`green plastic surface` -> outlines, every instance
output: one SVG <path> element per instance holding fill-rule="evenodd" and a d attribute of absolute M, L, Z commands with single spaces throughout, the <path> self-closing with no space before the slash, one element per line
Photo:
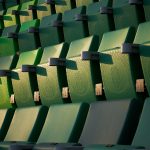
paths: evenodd
<path fill-rule="evenodd" d="M 148 0 L 143 0 L 143 4 L 145 15 L 146 21 L 150 21 L 150 1 Z"/>
<path fill-rule="evenodd" d="M 137 28 L 139 23 L 143 22 L 145 18 L 144 17 L 144 11 L 142 7 L 142 5 L 137 6 L 135 5 L 130 5 L 128 1 L 126 0 L 114 0 L 113 3 L 113 12 L 115 24 L 116 29 L 119 29 L 124 28 L 129 26 L 133 26 L 133 27 Z"/>
<path fill-rule="evenodd" d="M 64 13 L 64 12 L 72 9 L 75 8 L 75 0 L 55 0 L 55 5 L 56 13 Z"/>
<path fill-rule="evenodd" d="M 37 142 L 40 143 L 46 142 L 55 143 L 77 142 L 82 130 L 86 117 L 89 106 L 88 104 L 84 103 L 75 104 L 70 104 L 54 105 L 50 106 L 50 107 L 43 129 Z M 63 118 L 62 116 L 63 114 Z"/>
<path fill-rule="evenodd" d="M 39 24 L 39 20 L 37 19 L 35 20 L 34 20 L 23 23 L 21 27 L 19 32 L 18 37 L 19 51 L 23 52 L 24 51 L 29 51 L 35 49 L 39 47 L 38 45 L 39 45 L 38 37 L 33 34 L 34 33 L 29 33 L 28 30 L 30 27 L 34 27 L 38 28 Z"/>
<path fill-rule="evenodd" d="M 63 26 L 64 34 L 65 42 L 68 42 L 69 43 L 75 40 L 86 37 L 87 35 L 88 37 L 88 26 L 86 21 L 75 21 L 75 15 L 81 14 L 85 14 L 86 9 L 83 5 L 83 7 L 76 8 L 69 11 L 66 11 L 63 15 Z"/>
<path fill-rule="evenodd" d="M 41 23 L 39 28 L 39 32 L 41 45 L 43 48 L 49 46 L 58 44 L 64 41 L 63 33 L 62 28 L 58 27 L 60 28 L 56 27 L 53 27 L 52 24 L 54 21 L 60 21 L 62 16 L 60 15 L 62 14 L 55 14 L 53 15 L 47 16 L 42 18 Z"/>
<path fill-rule="evenodd" d="M 62 96 L 62 87 L 66 87 L 67 85 L 67 81 L 66 76 L 65 67 L 49 66 L 48 63 L 48 59 L 51 58 L 65 58 L 66 54 L 68 50 L 68 45 L 63 43 L 58 45 L 47 47 L 44 49 L 42 58 L 40 64 L 37 68 L 37 77 L 40 94 L 42 104 L 45 105 L 49 106 L 51 104 L 59 103 L 63 103 Z M 67 103 L 67 100 L 66 101 Z"/>
<path fill-rule="evenodd" d="M 141 79 L 142 75 L 140 63 L 139 56 L 135 55 L 123 54 L 121 53 L 122 51 L 121 47 L 123 43 L 132 43 L 134 36 L 134 29 L 132 28 L 125 28 L 123 29 L 114 31 L 106 33 L 105 33 L 103 37 L 99 48 L 100 56 L 100 64 L 102 75 L 102 79 L 106 98 L 110 100 L 115 99 L 135 98 L 141 95 L 139 94 L 141 93 L 137 94 L 135 88 L 136 84 L 136 79 Z"/>
<path fill-rule="evenodd" d="M 6 27 L 15 25 L 19 23 L 19 18 L 15 18 L 17 17 L 14 15 L 12 15 L 12 10 L 18 10 L 19 9 L 19 5 L 16 5 L 16 6 L 8 8 L 6 13 L 3 17 L 4 21 L 4 26 Z"/>
<path fill-rule="evenodd" d="M 35 107 L 34 105 L 34 107 L 18 108 L 16 110 L 14 114 L 13 118 L 6 136 L 4 140 L 5 141 L 23 141 L 36 142 L 38 138 L 42 128 L 47 114 L 48 108 L 44 106 Z"/>
<path fill-rule="evenodd" d="M 92 4 L 87 7 L 88 22 L 89 32 L 90 35 L 98 35 L 100 40 L 101 40 L 104 33 L 114 29 L 114 22 L 113 17 L 112 15 L 102 14 L 100 12 L 100 7 L 110 7 L 111 5 L 111 1 L 109 0 L 100 0 L 102 1 L 98 2 Z"/>
<path fill-rule="evenodd" d="M 42 49 L 39 48 L 39 49 L 27 52 L 24 52 L 20 54 L 20 55 L 16 69 L 13 70 L 12 75 L 12 81 L 15 98 L 15 99 L 17 106 L 31 106 L 35 105 L 34 98 L 34 91 L 37 91 L 38 89 L 37 85 L 36 74 L 34 73 L 22 72 L 21 70 L 21 66 L 24 65 L 37 65 L 39 63 L 42 53 Z"/>
<path fill-rule="evenodd" d="M 145 22 L 147 23 L 143 23 L 139 25 L 135 38 L 134 43 L 139 44 L 140 44 L 139 50 L 140 54 L 141 62 L 144 76 L 146 88 L 147 88 L 149 94 L 150 96 L 150 77 L 149 79 L 150 70 L 149 66 L 150 62 L 150 40 L 149 33 L 150 35 L 150 30 L 149 25 L 150 27 L 150 22 Z"/>
<path fill-rule="evenodd" d="M 100 76 L 100 71 L 99 67 L 98 62 L 86 61 L 82 61 L 81 58 L 81 53 L 84 51 L 97 51 L 98 42 L 98 38 L 94 36 L 90 36 L 92 37 L 89 37 L 75 41 L 72 42 L 69 49 L 67 56 L 67 65 L 66 69 L 67 73 L 67 79 L 69 87 L 70 94 L 72 102 L 82 102 L 80 101 L 90 102 L 104 98 L 102 97 L 104 96 L 99 96 L 97 97 L 95 93 L 95 84 L 100 83 L 102 82 Z"/>
<path fill-rule="evenodd" d="M 76 5 L 77 7 L 81 6 L 85 5 L 83 6 L 88 6 L 89 4 L 99 1 L 97 0 L 76 0 Z"/>

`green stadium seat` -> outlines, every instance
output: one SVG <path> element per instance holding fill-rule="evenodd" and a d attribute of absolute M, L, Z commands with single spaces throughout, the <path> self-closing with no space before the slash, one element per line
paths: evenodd
<path fill-rule="evenodd" d="M 144 10 L 142 5 L 142 1 L 140 0 L 135 1 L 129 0 L 113 0 L 113 12 L 115 24 L 116 29 L 119 29 L 124 28 L 129 26 L 133 26 L 133 27 L 137 28 L 139 23 L 144 22 L 145 20 L 144 14 Z"/>
<path fill-rule="evenodd" d="M 49 46 L 58 44 L 63 42 L 64 40 L 64 38 L 62 26 L 62 22 L 61 20 L 62 16 L 59 12 L 59 14 L 56 14 L 48 16 L 42 18 L 39 28 L 39 33 L 41 45 L 41 47 L 44 47 L 42 48 Z"/>
<path fill-rule="evenodd" d="M 55 5 L 56 13 L 64 13 L 64 12 L 72 9 L 76 7 L 76 5 L 75 0 L 54 0 Z"/>
<path fill-rule="evenodd" d="M 2 36 L 0 38 L 0 57 L 2 56 L 15 55 L 13 54 L 17 53 L 18 49 L 18 44 L 16 34 L 19 29 L 18 25 L 14 25 L 16 26 L 12 26 L 4 28 L 3 33 L 2 31 Z"/>
<path fill-rule="evenodd" d="M 45 106 L 39 106 L 35 107 L 35 106 L 33 107 L 17 108 L 13 116 L 10 126 L 6 135 L 3 142 L 0 142 L 0 149 L 3 150 L 9 149 L 9 145 L 16 142 L 36 142 L 39 136 L 45 121 L 48 110 L 49 109 Z"/>
<path fill-rule="evenodd" d="M 149 50 L 150 46 L 150 40 L 149 33 L 150 35 L 150 30 L 149 25 L 150 27 L 150 22 L 145 22 L 147 23 L 141 23 L 139 26 L 135 37 L 134 44 L 139 44 L 139 51 L 142 67 L 143 72 L 145 81 L 145 85 L 150 96 L 150 80 L 149 76 L 150 70 L 149 66 L 150 62 L 150 54 Z"/>
<path fill-rule="evenodd" d="M 87 7 L 87 13 L 86 13 L 88 17 L 88 23 L 89 31 L 89 35 L 98 35 L 101 41 L 103 34 L 104 33 L 115 29 L 114 24 L 113 16 L 113 12 L 111 6 L 112 6 L 111 1 L 112 0 L 100 0 L 102 1 L 91 4 Z M 77 1 L 81 2 L 79 0 Z M 106 8 L 106 12 L 105 10 Z"/>
<path fill-rule="evenodd" d="M 20 3 L 19 2 L 18 0 L 2 0 L 1 3 L 3 5 L 3 9 L 8 9 L 8 8 L 16 5 Z"/>
<path fill-rule="evenodd" d="M 150 147 L 149 139 L 150 137 L 150 132 L 149 128 L 150 124 L 149 118 L 150 108 L 149 110 L 150 104 L 150 98 L 147 98 L 144 104 L 144 105 L 141 116 L 139 122 L 139 123 L 137 128 L 132 142 L 131 145 L 114 145 L 110 146 L 104 145 L 106 146 L 98 145 L 88 146 L 84 149 L 87 150 L 101 150 L 103 149 L 108 150 L 113 149 L 118 150 L 123 149 L 127 150 L 140 149 L 146 149 Z"/>
<path fill-rule="evenodd" d="M 143 4 L 145 15 L 146 21 L 150 21 L 150 1 L 148 0 L 143 0 Z"/>
<path fill-rule="evenodd" d="M 76 6 L 78 7 L 83 6 L 87 6 L 95 2 L 98 2 L 98 0 L 76 0 Z"/>
<path fill-rule="evenodd" d="M 39 62 L 41 58 L 42 53 L 42 49 L 40 48 L 35 50 L 26 52 L 22 52 L 20 55 L 16 68 L 12 70 L 12 79 L 13 91 L 14 93 L 12 97 L 12 101 L 15 101 L 18 107 L 27 106 L 32 106 L 40 103 L 38 98 L 36 96 L 36 91 L 38 91 L 37 79 L 36 74 L 36 67 L 35 67 Z"/>
<path fill-rule="evenodd" d="M 18 40 L 19 50 L 20 52 L 29 51 L 37 48 L 40 47 L 40 41 L 38 33 L 39 31 L 38 32 L 39 23 L 40 23 L 38 19 L 34 20 L 26 22 L 25 22 L 22 24 L 18 34 Z"/>
<path fill-rule="evenodd" d="M 58 143 L 68 143 L 66 142 L 72 143 L 76 143 L 78 140 L 82 131 L 86 118 L 88 112 L 89 106 L 87 103 L 76 103 L 74 104 L 63 104 L 51 105 L 48 112 L 43 128 L 39 137 L 37 143 L 34 148 L 34 149 L 39 150 L 43 150 L 47 149 L 48 146 L 53 147 L 52 150 L 57 144 Z M 11 150 L 17 150 L 18 145 L 14 145 Z M 30 146 L 27 144 L 23 144 L 23 146 Z M 33 145 L 29 145 L 32 147 L 33 147 Z M 62 116 L 63 113 L 63 118 Z M 61 127 L 60 125 L 61 123 Z"/>
<path fill-rule="evenodd" d="M 14 55 L 10 56 L 0 57 L 0 108 L 9 108 L 13 106 L 11 103 L 10 98 L 13 93 L 13 90 L 11 82 L 11 69 L 12 69 L 17 66 L 16 65 L 18 58 L 16 55 Z"/>
<path fill-rule="evenodd" d="M 32 0 L 28 2 L 26 2 L 21 4 L 21 9 L 19 10 L 20 22 L 21 24 L 27 21 L 30 21 L 37 18 L 36 9 L 37 0 Z"/>
<path fill-rule="evenodd" d="M 6 135 L 10 125 L 11 121 L 13 117 L 13 115 L 15 111 L 15 109 L 11 108 L 6 109 L 8 108 L 4 109 L 0 109 L 0 141 L 3 141 Z"/>
<path fill-rule="evenodd" d="M 65 58 L 68 50 L 68 46 L 66 43 L 62 43 L 62 44 L 51 46 L 44 48 L 43 54 L 40 62 L 38 66 L 37 67 L 37 78 L 40 96 L 42 104 L 45 105 L 50 106 L 48 105 L 59 103 L 65 103 L 70 102 L 69 99 L 65 99 L 65 101 L 63 101 L 62 96 L 62 87 L 64 87 L 68 86 L 67 83 L 65 65 Z"/>
<path fill-rule="evenodd" d="M 97 36 L 93 36 L 89 37 L 74 41 L 70 44 L 70 46 L 66 59 L 67 59 L 66 64 L 67 62 L 66 68 L 68 85 L 69 89 L 66 87 L 63 88 L 63 97 L 67 97 L 70 93 L 70 95 L 72 102 L 82 102 L 80 101 L 86 102 L 90 102 L 98 100 L 102 100 L 104 99 L 104 95 L 102 87 L 102 84 L 99 65 L 99 56 L 97 52 L 96 52 L 98 48 L 99 44 L 98 43 L 99 40 Z"/>
<path fill-rule="evenodd" d="M 44 1 L 46 0 L 38 0 L 37 6 L 36 11 L 37 9 L 37 17 L 38 19 L 42 19 L 43 17 L 48 16 L 54 14 L 55 14 L 55 6 L 53 1 L 48 0 Z"/>
<path fill-rule="evenodd" d="M 4 23 L 4 27 L 12 26 L 18 24 L 19 24 L 19 17 L 16 13 L 16 11 L 20 10 L 19 9 L 19 5 L 18 5 L 8 8 L 6 13 L 3 17 Z"/>
<path fill-rule="evenodd" d="M 89 35 L 88 30 L 87 18 L 86 13 L 86 9 L 83 5 L 83 7 L 79 7 L 71 10 L 69 11 L 64 12 L 62 20 L 63 22 L 64 37 L 65 41 L 66 42 L 70 43 L 71 42 L 78 39 L 83 38 Z"/>
<path fill-rule="evenodd" d="M 137 82 L 139 82 L 139 79 L 143 79 L 143 75 L 141 67 L 140 59 L 138 53 L 137 55 L 138 50 L 136 49 L 136 45 L 131 50 L 130 48 L 132 44 L 134 38 L 135 32 L 134 34 L 134 30 L 135 29 L 127 27 L 129 28 L 126 28 L 110 32 L 104 34 L 99 48 L 100 56 L 100 65 L 102 76 L 103 85 L 106 97 L 106 99 L 111 100 L 117 99 L 132 98 L 143 98 L 145 94 L 145 93 L 138 88 Z"/>
<path fill-rule="evenodd" d="M 103 144 L 99 146 L 99 150 L 104 149 L 111 149 L 111 145 L 116 144 L 131 144 L 135 132 L 137 127 L 140 115 L 142 110 L 143 102 L 142 100 L 130 99 L 132 100 L 128 99 L 127 100 L 115 101 L 107 101 L 95 102 L 91 104 L 89 109 L 83 129 L 80 137 L 78 141 L 78 143 L 82 144 L 84 146 L 96 144 Z M 50 143 L 52 140 L 49 141 L 47 137 L 43 135 L 43 139 L 42 139 L 44 143 L 48 143 L 43 145 L 37 144 L 34 148 L 34 150 L 47 150 L 51 147 Z M 66 145 L 56 144 L 52 148 L 56 147 L 56 149 L 63 146 Z M 45 124 L 44 126 L 40 136 L 38 140 L 39 141 L 42 134 L 43 130 L 45 130 Z M 56 135 L 55 132 L 50 132 L 49 134 L 53 136 Z M 61 149 L 64 150 L 75 150 L 70 148 L 71 149 Z M 59 143 L 65 142 L 59 140 L 59 141 Z M 48 133 L 47 129 L 44 134 Z M 76 144 L 72 144 L 74 148 Z M 49 126 L 49 124 L 47 128 L 51 127 Z M 77 149 L 79 145 L 80 144 L 77 145 Z M 56 117 L 54 118 L 58 118 L 60 117 Z"/>

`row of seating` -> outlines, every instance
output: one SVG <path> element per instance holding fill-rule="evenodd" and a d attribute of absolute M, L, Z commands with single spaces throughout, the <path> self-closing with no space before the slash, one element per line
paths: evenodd
<path fill-rule="evenodd" d="M 134 29 L 130 27 L 106 33 L 105 33 L 99 47 L 97 36 L 93 36 L 74 41 L 68 47 L 68 43 L 64 43 L 47 47 L 43 50 L 40 48 L 31 51 L 23 52 L 19 56 L 15 55 L 1 57 L 0 62 L 0 66 L 1 84 L 0 88 L 1 100 L 0 107 L 11 107 L 10 102 L 17 105 L 18 107 L 23 106 L 31 106 L 41 104 L 48 106 L 55 103 L 84 102 L 89 102 L 106 99 L 109 100 L 129 98 L 138 98 L 143 99 L 150 94 L 149 67 L 149 57 L 148 45 L 150 29 L 149 30 L 150 21 L 139 25 L 137 32 L 134 39 Z M 25 97 L 25 93 L 28 93 Z"/>
<path fill-rule="evenodd" d="M 17 108 L 15 111 L 11 109 L 0 111 L 1 115 L 1 128 L 0 132 L 2 138 L 0 144 L 0 148 L 4 150 L 8 149 L 10 145 L 15 150 L 17 150 L 16 146 L 26 146 L 31 149 L 36 141 L 35 149 L 42 150 L 59 146 L 79 146 L 81 145 L 86 146 L 96 144 L 104 144 L 96 149 L 103 148 L 109 148 L 108 142 L 110 144 L 119 144 L 130 145 L 132 142 L 132 146 L 150 146 L 149 141 L 150 134 L 149 133 L 149 111 L 150 99 L 148 98 L 145 102 L 143 108 L 143 102 L 145 101 L 134 99 L 128 99 L 119 101 L 103 101 L 91 103 L 90 106 L 86 103 L 64 104 L 51 105 L 49 109 L 45 106 L 30 107 L 22 108 Z M 5 122 L 5 130 L 2 128 Z M 5 131 L 8 129 L 8 132 Z M 7 118 L 9 121 L 8 123 Z"/>

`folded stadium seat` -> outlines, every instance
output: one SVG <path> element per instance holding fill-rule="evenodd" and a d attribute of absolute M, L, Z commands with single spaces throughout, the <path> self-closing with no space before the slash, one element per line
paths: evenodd
<path fill-rule="evenodd" d="M 6 13 L 3 17 L 4 23 L 4 27 L 12 26 L 18 24 L 19 24 L 19 15 L 16 13 L 19 9 L 19 5 L 18 5 L 8 8 Z"/>
<path fill-rule="evenodd" d="M 14 114 L 9 128 L 3 142 L 0 142 L 0 149 L 3 150 L 9 149 L 9 145 L 16 142 L 22 142 L 20 143 L 27 142 L 36 142 L 40 134 L 45 121 L 47 115 L 48 109 L 46 106 L 36 106 L 38 107 L 32 106 L 34 107 L 30 107 L 18 108 L 16 109 Z"/>
<path fill-rule="evenodd" d="M 115 24 L 116 29 L 119 29 L 124 28 L 130 26 L 132 26 L 136 28 L 138 27 L 138 24 L 145 21 L 144 10 L 142 4 L 142 0 L 113 0 L 113 12 Z"/>
<path fill-rule="evenodd" d="M 128 99 L 126 100 L 106 101 L 95 102 L 90 104 L 90 106 L 84 126 L 80 137 L 78 143 L 81 143 L 83 147 L 84 146 L 95 144 L 103 144 L 99 146 L 99 148 L 104 149 L 110 149 L 111 145 L 116 144 L 131 144 L 135 131 L 136 131 L 140 115 L 142 110 L 143 102 L 142 100 L 132 99 Z M 54 146 L 53 146 L 49 144 L 48 146 L 48 139 L 45 135 L 44 140 L 42 140 L 47 142 L 47 144 L 37 144 L 34 148 L 34 150 L 47 150 L 53 148 L 51 147 L 56 147 L 56 150 L 57 150 L 57 147 L 67 147 L 71 145 L 67 144 L 65 145 L 58 144 Z M 56 134 L 52 132 L 54 136 Z M 72 144 L 74 148 L 76 146 Z M 45 126 L 42 128 L 45 129 Z M 40 137 L 43 134 L 41 133 Z M 63 150 L 67 150 L 67 148 L 66 149 Z M 74 149 L 69 149 L 72 150 Z"/>
<path fill-rule="evenodd" d="M 56 13 L 64 13 L 64 12 L 72 9 L 76 7 L 76 3 L 75 0 L 54 0 Z"/>
<path fill-rule="evenodd" d="M 1 0 L 0 5 L 0 7 L 3 7 L 3 9 L 8 9 L 8 8 L 16 5 L 19 4 L 19 0 Z"/>
<path fill-rule="evenodd" d="M 100 56 L 100 65 L 102 76 L 103 85 L 106 97 L 106 99 L 111 100 L 115 99 L 132 98 L 144 98 L 145 94 L 145 92 L 140 89 L 139 88 L 139 79 L 143 79 L 143 75 L 141 67 L 140 58 L 138 54 L 137 53 L 138 51 L 136 45 L 131 49 L 130 50 L 130 46 L 133 41 L 135 33 L 133 28 L 127 27 L 129 28 L 126 28 L 110 32 L 104 34 L 99 48 Z"/>
<path fill-rule="evenodd" d="M 149 53 L 150 45 L 150 40 L 149 33 L 150 35 L 150 30 L 149 25 L 150 27 L 150 22 L 145 22 L 147 23 L 141 23 L 139 26 L 135 37 L 134 44 L 139 44 L 139 51 L 142 67 L 143 72 L 144 76 L 144 81 L 142 78 L 141 79 L 141 83 L 142 81 L 144 85 L 144 82 L 145 80 L 145 85 L 149 95 L 150 95 L 150 80 L 149 76 L 150 70 L 149 66 L 150 62 L 150 51 Z M 145 86 L 141 84 L 142 86 L 140 87 L 142 87 L 145 88 L 143 87 Z"/>
<path fill-rule="evenodd" d="M 21 6 L 20 10 L 18 12 L 20 18 L 20 22 L 21 24 L 27 21 L 30 21 L 37 18 L 36 8 L 37 0 L 31 0 L 28 2 L 22 3 Z"/>
<path fill-rule="evenodd" d="M 0 109 L 0 141 L 3 141 L 6 135 L 8 130 L 14 114 L 15 110 L 14 108 L 3 108 L 5 109 Z"/>
<path fill-rule="evenodd" d="M 39 21 L 37 18 L 36 20 L 32 20 L 32 21 L 25 22 L 22 24 L 18 34 L 18 39 L 19 51 L 21 52 L 25 51 L 29 51 L 37 48 L 40 47 L 41 44 L 40 43 L 38 27 L 40 22 Z"/>
<path fill-rule="evenodd" d="M 99 56 L 97 52 L 96 52 L 98 48 L 97 47 L 99 46 L 98 42 L 99 40 L 97 36 L 93 36 L 89 37 L 74 41 L 70 44 L 70 46 L 66 59 L 67 59 L 66 64 L 67 79 L 68 83 L 68 87 L 64 87 L 63 90 L 63 96 L 64 98 L 69 96 L 70 93 L 71 101 L 74 102 L 79 102 L 81 101 L 90 102 L 98 100 L 104 100 L 104 93 L 102 87 L 101 75 L 99 65 Z"/>
<path fill-rule="evenodd" d="M 19 57 L 19 59 L 16 68 L 13 70 L 12 71 L 11 79 L 12 79 L 13 90 L 14 94 L 11 97 L 11 101 L 17 102 L 16 103 L 18 107 L 23 106 L 32 106 L 40 103 L 39 97 L 36 96 L 36 91 L 38 91 L 38 88 L 36 76 L 36 69 L 35 64 L 36 66 L 39 62 L 42 54 L 42 49 L 40 48 L 38 49 L 26 52 L 22 52 Z"/>
<path fill-rule="evenodd" d="M 55 14 L 55 8 L 54 1 L 50 0 L 45 0 L 47 1 L 43 0 L 38 0 L 37 7 L 36 6 L 37 13 L 37 17 L 38 19 L 42 19 L 43 17 L 48 16 L 52 14 Z"/>
<path fill-rule="evenodd" d="M 62 20 L 62 15 L 59 13 L 60 14 L 56 14 L 48 16 L 42 18 L 39 28 L 39 33 L 41 45 L 42 48 L 53 45 L 58 44 L 63 42 L 64 40 L 63 30 L 62 23 L 61 18 Z"/>
<path fill-rule="evenodd" d="M 138 126 L 136 131 L 131 145 L 130 146 L 128 145 L 124 146 L 126 145 L 113 145 L 109 147 L 105 146 L 101 146 L 99 145 L 91 146 L 84 149 L 87 150 L 99 150 L 103 149 L 108 150 L 106 149 L 111 150 L 111 149 L 120 150 L 139 149 L 146 149 L 148 148 L 149 150 L 150 145 L 149 141 L 150 135 L 150 129 L 149 131 L 150 123 L 149 118 L 150 108 L 149 110 L 150 104 L 150 98 L 147 98 L 144 104 L 144 105 L 141 116 L 139 122 Z"/>
<path fill-rule="evenodd" d="M 103 34 L 104 33 L 115 29 L 114 25 L 113 12 L 111 7 L 112 5 L 112 1 L 110 0 L 100 0 L 102 1 L 91 4 L 87 7 L 87 13 L 86 13 L 88 17 L 88 23 L 89 31 L 89 35 L 98 35 L 100 40 L 101 41 Z"/>
<path fill-rule="evenodd" d="M 8 108 L 14 106 L 13 104 L 12 106 L 10 99 L 12 93 L 13 95 L 13 90 L 11 82 L 11 68 L 12 70 L 15 66 L 16 67 L 17 62 L 18 58 L 17 55 L 12 55 L 10 56 L 0 57 L 0 108 Z"/>
<path fill-rule="evenodd" d="M 3 33 L 2 31 L 2 36 L 0 38 L 0 57 L 2 56 L 15 55 L 13 54 L 17 53 L 18 49 L 18 45 L 16 33 L 18 32 L 19 28 L 19 26 L 17 25 L 13 25 L 15 26 L 12 26 L 4 28 Z"/>
<path fill-rule="evenodd" d="M 40 62 L 36 69 L 37 74 L 37 78 L 39 90 L 39 94 L 43 105 L 48 105 L 59 103 L 66 103 L 70 102 L 69 98 L 63 100 L 62 97 L 62 87 L 67 87 L 66 71 L 65 64 L 66 66 L 65 58 L 68 50 L 68 46 L 66 43 L 62 43 L 62 44 L 46 47 L 44 49 L 42 57 Z"/>
<path fill-rule="evenodd" d="M 86 118 L 88 112 L 89 106 L 89 104 L 85 103 L 76 103 L 74 104 L 63 104 L 51 105 L 48 112 L 43 128 L 34 149 L 41 150 L 46 148 L 50 146 L 51 148 L 56 146 L 58 142 L 59 143 L 76 143 L 78 140 L 82 131 Z M 15 150 L 17 150 L 17 147 L 20 145 L 20 147 L 28 147 L 30 150 L 33 146 L 34 145 L 25 144 L 13 144 L 10 149 Z M 62 116 L 63 114 L 63 118 Z"/>
<path fill-rule="evenodd" d="M 149 11 L 150 7 L 150 1 L 148 0 L 143 0 L 143 4 L 145 15 L 146 21 L 150 21 L 150 9 Z"/>
<path fill-rule="evenodd" d="M 77 7 L 84 6 L 89 6 L 87 5 L 91 4 L 95 2 L 98 2 L 98 0 L 76 0 L 76 5 Z"/>
<path fill-rule="evenodd" d="M 89 35 L 88 30 L 87 18 L 86 13 L 86 8 L 87 7 L 84 6 L 80 7 L 73 9 L 69 11 L 64 12 L 62 20 L 63 22 L 64 37 L 65 41 L 66 42 L 70 43 L 71 42 L 78 39 L 83 38 Z"/>

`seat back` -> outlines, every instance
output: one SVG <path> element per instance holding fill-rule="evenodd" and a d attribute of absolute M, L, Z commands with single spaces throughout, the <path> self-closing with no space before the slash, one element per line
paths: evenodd
<path fill-rule="evenodd" d="M 37 107 L 31 107 L 21 108 L 17 108 L 12 119 L 12 121 L 10 125 L 9 129 L 4 140 L 5 141 L 21 141 L 32 142 L 36 142 L 42 129 L 48 110 L 49 109 L 45 106 L 39 106 Z"/>
<path fill-rule="evenodd" d="M 48 112 L 47 117 L 44 124 L 43 129 L 41 133 L 37 142 L 38 143 L 61 143 L 74 142 L 78 142 L 82 129 L 83 128 L 86 117 L 88 111 L 89 105 L 85 103 L 77 103 L 75 104 L 69 104 L 51 105 Z M 62 116 L 63 113 L 63 118 Z M 61 123 L 61 127 L 60 125 Z"/>
<path fill-rule="evenodd" d="M 64 61 L 68 50 L 68 45 L 65 43 L 47 47 L 44 49 L 42 57 L 40 62 L 37 68 L 37 78 L 40 95 L 42 104 L 45 105 L 49 106 L 52 104 L 67 102 L 70 100 L 68 99 L 63 100 L 62 95 L 62 89 L 63 87 L 67 87 L 66 71 L 65 64 L 64 66 L 62 65 L 61 67 L 61 60 Z M 50 64 L 50 58 L 54 58 L 58 60 L 58 64 Z M 59 62 L 60 60 L 60 64 Z"/>
<path fill-rule="evenodd" d="M 96 96 L 96 92 L 95 90 L 96 84 L 101 83 L 101 78 L 99 66 L 99 59 L 98 61 L 86 60 L 82 60 L 82 52 L 85 51 L 89 53 L 98 51 L 97 50 L 98 42 L 98 37 L 94 36 L 90 36 L 92 37 L 89 37 L 74 41 L 70 44 L 69 50 L 66 59 L 67 57 L 67 67 L 66 65 L 67 79 L 69 88 L 69 92 L 72 102 L 91 102 L 99 99 L 99 100 L 104 98 L 102 94 L 98 96 Z M 64 92 L 66 89 L 67 88 L 64 88 Z"/>
<path fill-rule="evenodd" d="M 83 145 L 100 144 L 123 144 L 127 145 L 131 144 L 134 134 L 135 133 L 139 118 L 142 109 L 143 103 L 143 101 L 136 100 L 132 100 L 128 99 L 129 100 L 104 101 L 92 103 L 90 106 L 86 121 L 79 141 L 79 143 L 82 143 Z"/>
<path fill-rule="evenodd" d="M 132 53 L 132 49 L 130 52 L 126 47 L 122 47 L 124 43 L 132 43 L 133 41 L 135 32 L 133 28 L 125 28 L 123 29 L 122 29 L 106 33 L 105 33 L 103 37 L 99 48 L 100 56 L 100 65 L 102 76 L 103 85 L 106 97 L 109 100 L 117 99 L 132 98 L 140 98 L 145 95 L 144 94 L 144 93 L 137 92 L 136 85 L 138 79 L 142 79 L 143 78 L 143 74 L 141 68 L 140 59 L 138 54 Z"/>
<path fill-rule="evenodd" d="M 42 49 L 40 48 L 35 50 L 21 53 L 16 67 L 13 71 L 12 74 L 12 80 L 14 95 L 15 101 L 18 107 L 19 106 L 32 106 L 38 103 L 39 103 L 38 99 L 36 102 L 34 99 L 34 92 L 38 91 L 37 79 L 36 74 L 36 70 L 35 68 L 36 66 L 40 61 L 42 53 Z M 24 68 L 22 65 L 25 65 L 25 70 Z M 26 66 L 27 64 L 27 68 Z M 29 68 L 28 66 L 29 64 Z M 29 94 L 26 94 L 27 93 Z"/>
<path fill-rule="evenodd" d="M 150 15 L 149 11 L 150 7 L 150 1 L 148 0 L 143 0 L 143 4 L 145 15 L 146 21 L 150 21 Z"/>

